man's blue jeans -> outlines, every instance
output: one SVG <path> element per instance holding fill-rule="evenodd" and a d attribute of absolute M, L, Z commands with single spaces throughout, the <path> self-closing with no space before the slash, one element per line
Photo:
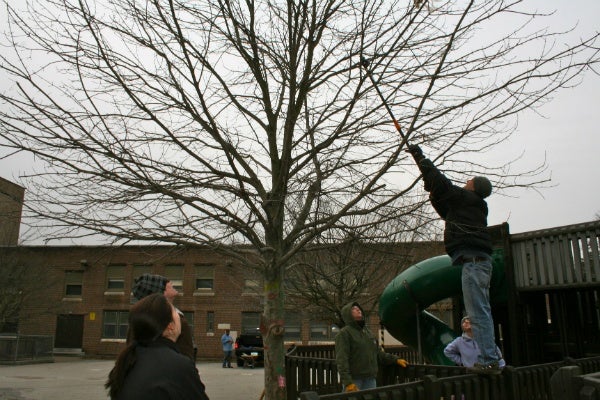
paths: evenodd
<path fill-rule="evenodd" d="M 492 273 L 492 264 L 491 259 L 485 261 L 465 262 L 462 268 L 462 285 L 463 295 L 466 311 L 470 319 L 474 338 L 480 349 L 480 354 L 478 357 L 478 362 L 483 365 L 488 365 L 499 360 L 496 351 L 496 347 L 494 331 L 494 327 L 489 299 L 489 290 Z"/>
<path fill-rule="evenodd" d="M 222 362 L 223 367 L 229 367 L 231 366 L 232 350 L 224 350 L 224 355 L 223 364 Z"/>
<path fill-rule="evenodd" d="M 354 379 L 353 377 L 353 383 L 360 389 L 358 390 L 363 390 L 376 388 L 376 378 L 372 378 Z M 345 387 L 343 391 L 344 393 L 345 391 Z"/>

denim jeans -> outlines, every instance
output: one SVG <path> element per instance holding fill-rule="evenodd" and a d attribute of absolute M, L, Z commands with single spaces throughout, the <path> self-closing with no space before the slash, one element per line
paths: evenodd
<path fill-rule="evenodd" d="M 376 388 L 376 378 L 366 378 L 362 379 L 353 379 L 353 383 L 361 390 Z M 344 391 L 345 393 L 345 389 L 344 387 Z"/>
<path fill-rule="evenodd" d="M 223 364 L 222 362 L 223 367 L 227 367 L 231 366 L 232 351 L 230 350 L 224 350 L 224 355 Z"/>
<path fill-rule="evenodd" d="M 462 268 L 462 283 L 463 297 L 467 314 L 470 318 L 474 338 L 480 349 L 480 354 L 478 357 L 478 362 L 483 365 L 488 365 L 494 362 L 499 362 L 496 350 L 494 327 L 489 299 L 489 290 L 492 273 L 492 264 L 491 259 L 485 261 L 465 262 Z"/>

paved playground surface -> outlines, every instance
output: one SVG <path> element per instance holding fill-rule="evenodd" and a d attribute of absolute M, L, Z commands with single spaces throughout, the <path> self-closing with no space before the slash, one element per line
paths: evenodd
<path fill-rule="evenodd" d="M 104 400 L 108 399 L 104 386 L 108 373 L 114 364 L 114 360 L 94 360 L 65 357 L 55 359 L 55 363 L 47 363 L 20 365 L 0 365 L 0 400 Z M 264 371 L 262 367 L 251 369 L 241 368 L 223 369 L 220 362 L 198 362 L 197 366 L 202 379 L 206 386 L 207 393 L 211 400 L 259 400 L 264 386 Z"/>

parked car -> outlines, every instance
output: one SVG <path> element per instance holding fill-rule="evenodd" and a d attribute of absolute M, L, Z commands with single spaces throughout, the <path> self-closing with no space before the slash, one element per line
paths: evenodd
<path fill-rule="evenodd" d="M 264 362 L 264 348 L 262 335 L 258 332 L 247 332 L 239 335 L 235 340 L 234 347 L 238 367 L 254 367 L 256 363 L 263 364 Z"/>

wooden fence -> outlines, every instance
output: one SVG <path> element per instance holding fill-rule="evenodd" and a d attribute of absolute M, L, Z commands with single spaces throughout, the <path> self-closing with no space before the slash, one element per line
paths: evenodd
<path fill-rule="evenodd" d="M 589 374 L 600 371 L 600 357 L 577 359 L 567 359 L 561 362 L 518 367 L 507 366 L 501 375 L 489 376 L 470 375 L 464 367 L 424 365 L 411 364 L 406 368 L 395 366 L 386 368 L 378 378 L 378 388 L 350 393 L 340 393 L 342 387 L 339 381 L 334 359 L 305 358 L 294 356 L 287 356 L 286 361 L 288 400 L 340 400 L 344 399 L 361 400 L 442 400 L 553 400 L 550 391 L 550 379 L 558 369 L 567 366 L 579 366 L 582 374 Z"/>
<path fill-rule="evenodd" d="M 600 221 L 584 223 L 511 235 L 510 239 L 514 263 L 515 279 L 516 286 L 520 290 L 529 290 L 543 288 L 556 288 L 597 286 L 600 281 Z"/>

